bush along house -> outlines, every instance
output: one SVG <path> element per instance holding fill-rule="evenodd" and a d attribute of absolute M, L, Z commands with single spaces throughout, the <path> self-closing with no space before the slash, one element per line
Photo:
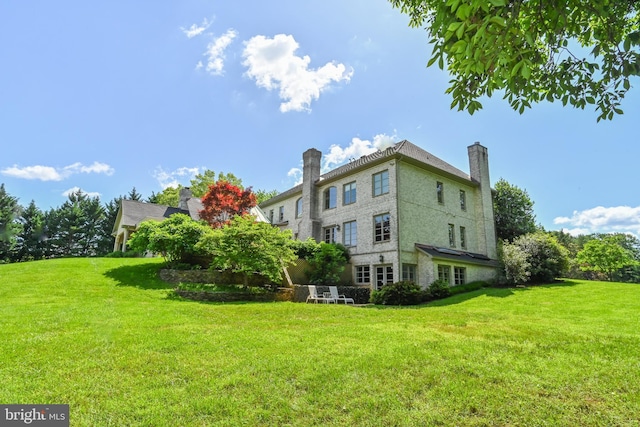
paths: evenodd
<path fill-rule="evenodd" d="M 303 153 L 303 179 L 302 183 L 262 203 L 260 207 L 271 223 L 283 229 L 291 229 L 296 239 L 305 240 L 310 237 L 318 241 L 341 243 L 350 249 L 353 282 L 357 285 L 370 285 L 373 290 L 386 284 L 403 280 L 413 281 L 425 288 L 438 278 L 457 285 L 479 280 L 488 281 L 495 277 L 497 270 L 497 254 L 492 195 L 490 184 L 487 148 L 478 143 L 468 146 L 470 173 L 465 173 L 406 140 L 385 149 L 360 158 L 321 175 L 322 152 L 312 148 Z"/>

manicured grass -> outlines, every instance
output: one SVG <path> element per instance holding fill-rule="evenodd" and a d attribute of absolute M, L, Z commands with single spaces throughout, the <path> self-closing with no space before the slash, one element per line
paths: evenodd
<path fill-rule="evenodd" d="M 0 266 L 0 403 L 69 403 L 72 426 L 353 425 L 367 426 L 482 425 L 515 426 L 628 426 L 640 424 L 640 285 L 575 281 L 524 289 L 485 289 L 412 308 L 361 308 L 339 305 L 280 303 L 202 303 L 172 298 L 171 287 L 155 278 L 160 261 L 144 259 L 63 259 Z"/>

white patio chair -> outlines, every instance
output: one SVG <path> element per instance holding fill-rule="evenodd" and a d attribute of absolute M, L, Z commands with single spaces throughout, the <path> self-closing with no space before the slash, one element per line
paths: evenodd
<path fill-rule="evenodd" d="M 350 302 L 352 304 L 354 304 L 354 299 L 349 297 L 347 297 L 344 295 L 339 295 L 338 291 L 336 286 L 331 286 L 329 287 L 331 296 L 335 301 L 337 304 L 337 301 L 343 301 L 345 305 L 346 304 Z"/>
<path fill-rule="evenodd" d="M 324 300 L 324 297 L 319 296 L 315 285 L 309 285 L 307 286 L 309 293 L 307 297 L 306 302 L 307 304 L 310 300 L 316 303 L 320 300 Z"/>

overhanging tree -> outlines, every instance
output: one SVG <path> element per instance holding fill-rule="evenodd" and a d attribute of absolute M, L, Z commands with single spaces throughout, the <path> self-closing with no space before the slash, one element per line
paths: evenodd
<path fill-rule="evenodd" d="M 431 39 L 433 50 L 428 66 L 435 64 L 448 71 L 453 78 L 447 91 L 454 98 L 451 107 L 466 110 L 471 114 L 482 107 L 479 99 L 501 90 L 511 107 L 521 113 L 532 104 L 545 100 L 552 102 L 557 101 L 583 109 L 588 104 L 595 104 L 599 119 L 613 119 L 614 114 L 622 114 L 621 102 L 631 85 L 630 77 L 640 76 L 640 2 L 633 0 L 566 0 L 561 2 L 542 0 L 390 0 L 393 6 L 410 16 L 410 27 L 425 27 Z"/>

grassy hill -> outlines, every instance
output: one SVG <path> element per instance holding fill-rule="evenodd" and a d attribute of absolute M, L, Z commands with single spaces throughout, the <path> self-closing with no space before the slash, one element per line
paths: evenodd
<path fill-rule="evenodd" d="M 367 426 L 396 425 L 624 426 L 640 424 L 640 285 L 575 281 L 523 289 L 492 289 L 473 292 L 413 308 L 359 308 L 321 304 L 267 303 L 210 304 L 173 299 L 170 286 L 155 278 L 160 261 L 144 259 L 61 259 L 0 266 L 0 403 L 69 403 L 72 426 L 353 425 Z"/>

